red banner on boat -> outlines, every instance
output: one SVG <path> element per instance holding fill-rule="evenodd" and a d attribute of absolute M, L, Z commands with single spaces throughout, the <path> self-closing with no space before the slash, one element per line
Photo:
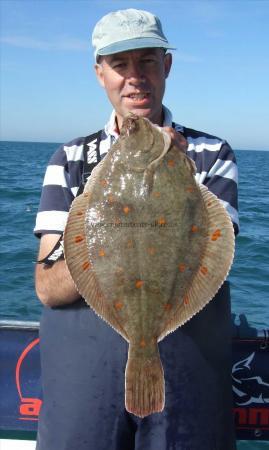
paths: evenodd
<path fill-rule="evenodd" d="M 40 374 L 39 342 L 38 333 L 38 326 L 32 326 L 28 328 L 11 326 L 13 327 L 0 326 L 0 431 L 36 431 L 38 417 L 42 401 L 42 396 Z"/>
<path fill-rule="evenodd" d="M 233 358 L 232 377 L 234 400 L 234 410 L 237 439 L 245 440 L 256 439 L 269 440 L 269 338 L 268 333 L 264 332 L 264 337 L 258 337 L 250 339 L 235 339 L 233 343 Z"/>
<path fill-rule="evenodd" d="M 42 404 L 42 393 L 41 388 L 38 326 L 7 326 L 0 323 L 0 431 L 36 431 L 39 412 Z M 233 340 L 233 357 L 232 378 L 234 398 L 234 411 L 237 440 L 269 440 L 269 333 L 265 331 L 248 339 L 239 336 Z"/>
<path fill-rule="evenodd" d="M 30 365 L 32 368 L 35 361 L 30 361 L 34 357 L 33 348 L 39 344 L 39 338 L 36 338 L 28 344 L 21 354 L 17 362 L 16 369 L 16 385 L 19 396 L 20 402 L 19 411 L 21 420 L 38 420 L 38 418 L 42 402 L 42 400 L 38 398 L 34 397 L 25 396 L 25 394 L 31 395 L 33 392 L 25 393 L 27 387 L 29 390 L 29 384 L 27 379 L 25 380 L 23 375 L 25 366 Z"/>

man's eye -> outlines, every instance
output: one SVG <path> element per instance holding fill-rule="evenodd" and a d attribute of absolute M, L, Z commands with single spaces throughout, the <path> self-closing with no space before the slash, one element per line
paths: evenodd
<path fill-rule="evenodd" d="M 122 69 L 126 67 L 126 64 L 124 63 L 116 63 L 112 65 L 113 69 L 118 70 Z"/>
<path fill-rule="evenodd" d="M 142 60 L 142 62 L 147 64 L 154 63 L 155 63 L 155 59 L 151 58 L 146 58 Z"/>

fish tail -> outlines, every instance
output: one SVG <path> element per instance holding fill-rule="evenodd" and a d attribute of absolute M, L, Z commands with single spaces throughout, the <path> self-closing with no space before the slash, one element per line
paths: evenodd
<path fill-rule="evenodd" d="M 159 412 L 163 411 L 165 400 L 164 377 L 163 370 L 159 354 L 158 348 L 156 343 L 156 352 L 151 356 L 144 357 L 146 356 L 139 357 L 130 344 L 128 361 L 126 369 L 126 378 L 125 401 L 126 410 L 134 414 L 139 417 L 144 417 L 153 413 Z"/>

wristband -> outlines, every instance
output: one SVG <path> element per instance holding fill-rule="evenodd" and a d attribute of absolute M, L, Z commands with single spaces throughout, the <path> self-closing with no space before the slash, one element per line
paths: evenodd
<path fill-rule="evenodd" d="M 46 257 L 42 259 L 37 261 L 37 264 L 43 264 L 49 266 L 51 266 L 56 262 L 64 259 L 64 255 L 63 240 L 62 236 L 61 236 L 51 251 Z"/>

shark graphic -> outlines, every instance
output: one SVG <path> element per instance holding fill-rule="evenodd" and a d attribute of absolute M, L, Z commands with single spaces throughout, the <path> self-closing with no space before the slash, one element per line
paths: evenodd
<path fill-rule="evenodd" d="M 239 406 L 245 406 L 249 405 L 253 403 L 260 404 L 269 404 L 269 383 L 263 381 L 261 377 L 253 372 L 251 365 L 255 357 L 255 351 L 246 358 L 235 363 L 232 369 L 233 391 L 238 398 L 235 403 Z"/>

